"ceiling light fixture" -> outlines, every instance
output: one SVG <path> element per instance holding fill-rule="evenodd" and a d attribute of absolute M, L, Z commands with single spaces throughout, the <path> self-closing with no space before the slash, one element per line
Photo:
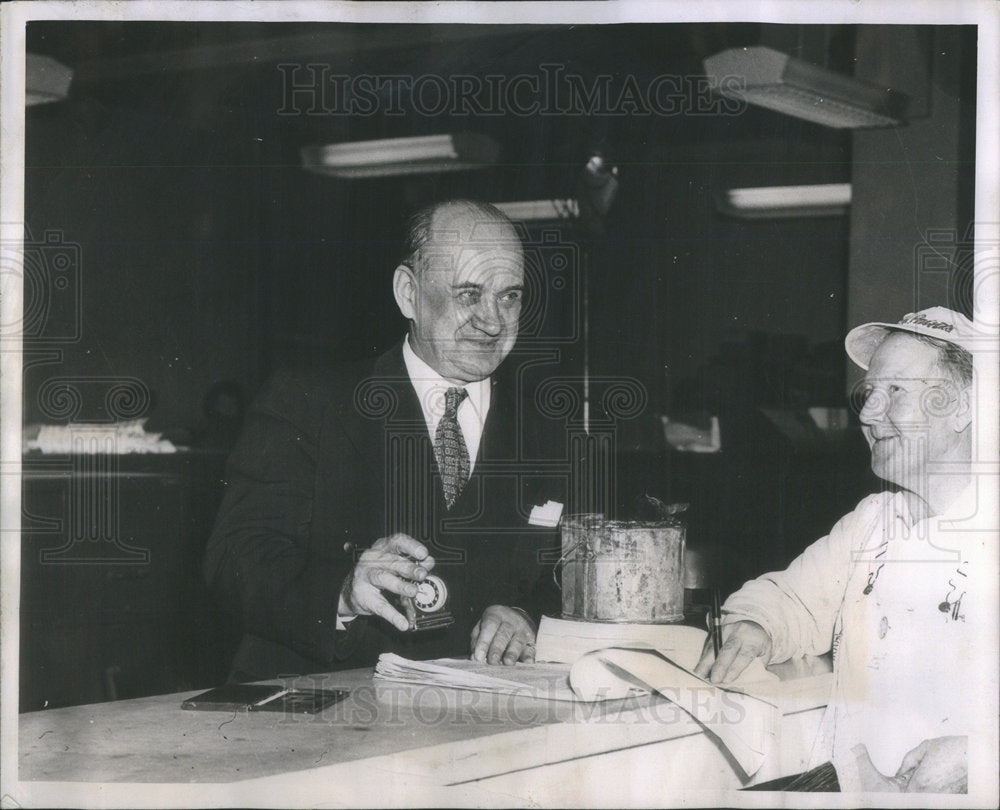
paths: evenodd
<path fill-rule="evenodd" d="M 730 189 L 717 197 L 719 211 L 739 218 L 750 219 L 832 216 L 845 214 L 851 202 L 852 187 L 850 183 L 836 184 L 804 185 Z"/>
<path fill-rule="evenodd" d="M 576 199 L 550 199 L 544 200 L 505 202 L 494 202 L 493 205 L 500 210 L 511 220 L 524 222 L 531 221 L 552 221 L 576 219 L 579 214 L 579 206 Z"/>
<path fill-rule="evenodd" d="M 48 56 L 26 53 L 25 58 L 25 105 L 30 106 L 59 101 L 67 98 L 74 71 L 68 67 Z"/>
<path fill-rule="evenodd" d="M 499 153 L 499 146 L 491 137 L 475 133 L 448 134 L 374 140 L 303 147 L 300 151 L 304 169 L 312 172 L 347 179 L 442 172 L 478 168 L 494 163 Z"/>
<path fill-rule="evenodd" d="M 753 46 L 725 50 L 704 60 L 704 70 L 721 95 L 763 107 L 833 128 L 849 129 L 898 125 L 902 123 L 909 99 L 906 95 L 896 91 L 874 87 L 858 80 L 814 65 L 765 46 Z"/>

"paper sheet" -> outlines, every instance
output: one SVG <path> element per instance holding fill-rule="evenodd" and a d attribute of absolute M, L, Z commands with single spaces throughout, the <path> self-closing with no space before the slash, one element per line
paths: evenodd
<path fill-rule="evenodd" d="M 647 647 L 659 651 L 676 664 L 689 671 L 693 671 L 699 659 L 708 635 L 704 629 L 682 625 L 667 624 L 602 623 L 557 619 L 544 615 L 540 623 L 536 641 L 536 660 L 572 664 L 590 652 L 611 647 Z M 765 682 L 776 683 L 779 677 L 767 671 L 761 659 L 756 659 L 730 686 L 738 686 Z"/>
<path fill-rule="evenodd" d="M 570 683 L 575 693 L 584 701 L 605 700 L 622 697 L 637 686 L 657 692 L 673 702 L 719 738 L 748 776 L 759 770 L 768 752 L 773 747 L 781 714 L 776 705 L 740 692 L 716 687 L 697 677 L 655 650 L 618 647 L 590 652 L 573 665 L 570 674 Z"/>

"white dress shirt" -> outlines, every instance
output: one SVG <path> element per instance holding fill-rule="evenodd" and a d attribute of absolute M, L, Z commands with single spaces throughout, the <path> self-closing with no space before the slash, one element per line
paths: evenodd
<path fill-rule="evenodd" d="M 489 378 L 461 385 L 448 381 L 417 356 L 411 347 L 407 336 L 402 349 L 405 366 L 419 400 L 432 443 L 436 435 L 437 426 L 445 410 L 445 392 L 452 387 L 463 387 L 469 395 L 458 405 L 457 420 L 464 437 L 470 458 L 470 474 L 474 468 L 491 399 L 491 383 Z"/>

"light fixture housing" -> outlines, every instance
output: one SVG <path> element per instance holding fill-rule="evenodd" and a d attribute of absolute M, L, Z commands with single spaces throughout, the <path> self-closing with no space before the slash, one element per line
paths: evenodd
<path fill-rule="evenodd" d="M 514 221 L 527 222 L 531 221 L 536 222 L 542 221 L 553 222 L 561 220 L 575 220 L 579 215 L 579 205 L 576 199 L 557 199 L 505 202 L 494 202 L 493 205 L 500 210 L 510 219 Z"/>
<path fill-rule="evenodd" d="M 850 183 L 802 185 L 730 189 L 717 196 L 717 207 L 723 213 L 743 219 L 758 219 L 835 216 L 846 214 L 851 201 L 852 187 Z"/>
<path fill-rule="evenodd" d="M 478 168 L 494 163 L 499 153 L 499 146 L 490 136 L 474 133 L 447 134 L 374 140 L 302 147 L 300 152 L 304 168 L 309 171 L 335 177 L 351 179 L 453 171 Z"/>
<path fill-rule="evenodd" d="M 837 129 L 852 129 L 898 125 L 903 123 L 909 99 L 905 94 L 889 89 L 877 88 L 850 77 L 814 65 L 765 46 L 752 46 L 725 50 L 704 60 L 705 73 L 721 95 Z"/>
<path fill-rule="evenodd" d="M 25 58 L 25 105 L 29 106 L 60 101 L 67 98 L 73 75 L 72 69 L 48 56 L 26 53 Z"/>

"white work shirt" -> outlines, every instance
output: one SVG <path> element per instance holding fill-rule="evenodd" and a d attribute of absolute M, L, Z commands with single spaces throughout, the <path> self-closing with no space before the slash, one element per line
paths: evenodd
<path fill-rule="evenodd" d="M 884 492 L 867 498 L 835 525 L 830 534 L 810 546 L 785 571 L 772 573 L 747 583 L 723 605 L 724 624 L 746 618 L 762 625 L 772 636 L 772 664 L 803 654 L 817 655 L 834 649 L 834 688 L 810 762 L 810 767 L 832 760 L 844 791 L 859 790 L 851 748 L 864 743 L 876 768 L 887 777 L 895 775 L 904 756 L 924 740 L 953 735 L 972 735 L 981 722 L 983 658 L 976 641 L 994 623 L 996 584 L 990 581 L 993 555 L 986 532 L 974 530 L 976 511 L 982 512 L 973 483 L 942 515 L 914 522 L 903 493 Z"/>
<path fill-rule="evenodd" d="M 450 388 L 457 387 L 464 388 L 468 394 L 459 405 L 457 412 L 457 420 L 463 435 L 470 458 L 470 474 L 474 468 L 491 399 L 491 384 L 489 378 L 461 385 L 448 381 L 415 354 L 407 336 L 402 348 L 404 363 L 420 404 L 432 443 L 436 435 L 437 426 L 445 410 L 445 392 Z"/>

